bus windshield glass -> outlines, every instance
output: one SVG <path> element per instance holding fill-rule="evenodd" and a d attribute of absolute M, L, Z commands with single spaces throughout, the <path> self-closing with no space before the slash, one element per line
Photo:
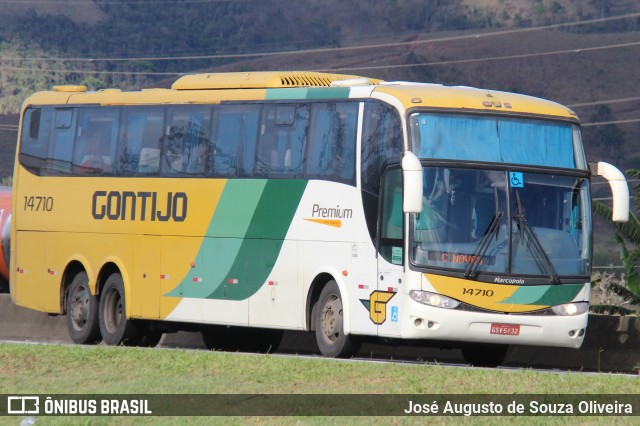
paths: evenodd
<path fill-rule="evenodd" d="M 424 172 L 423 212 L 412 216 L 412 263 L 418 267 L 451 270 L 457 274 L 463 273 L 466 278 L 473 278 L 482 273 L 538 277 L 549 283 L 557 283 L 564 277 L 589 277 L 591 244 L 589 231 L 591 227 L 588 182 L 583 177 L 542 174 L 512 170 L 485 170 L 468 168 L 425 167 Z"/>
<path fill-rule="evenodd" d="M 577 126 L 567 122 L 493 116 L 433 113 L 412 113 L 411 118 L 412 151 L 420 158 L 504 163 L 564 168 L 577 168 L 585 170 L 587 167 Z"/>

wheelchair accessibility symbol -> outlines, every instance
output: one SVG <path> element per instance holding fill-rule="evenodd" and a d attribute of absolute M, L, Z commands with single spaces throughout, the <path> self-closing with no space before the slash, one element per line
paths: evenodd
<path fill-rule="evenodd" d="M 509 176 L 510 186 L 513 187 L 524 187 L 524 182 L 523 173 L 521 172 L 509 172 Z"/>

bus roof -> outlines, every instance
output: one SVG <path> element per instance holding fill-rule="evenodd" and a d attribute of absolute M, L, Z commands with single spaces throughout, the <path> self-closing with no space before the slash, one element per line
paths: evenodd
<path fill-rule="evenodd" d="M 302 99 L 359 98 L 392 96 L 402 103 L 405 109 L 418 108 L 451 109 L 503 113 L 529 114 L 578 120 L 576 114 L 568 108 L 553 102 L 529 96 L 490 90 L 410 82 L 385 82 L 381 80 L 352 75 L 311 72 L 272 72 L 207 73 L 183 76 L 174 82 L 171 89 L 144 89 L 140 91 L 122 91 L 115 88 L 88 92 L 85 86 L 55 86 L 52 91 L 38 92 L 27 99 L 24 105 L 76 104 L 117 105 L 177 104 L 182 103 L 207 104 L 225 101 L 245 101 L 271 99 L 287 100 Z"/>
<path fill-rule="evenodd" d="M 381 80 L 351 75 L 322 73 L 318 72 L 237 72 L 233 73 L 217 73 L 186 75 L 173 82 L 172 89 L 176 90 L 249 89 L 286 88 L 303 87 L 330 87 L 333 82 L 366 78 L 367 84 L 379 84 Z"/>
<path fill-rule="evenodd" d="M 415 108 L 425 108 L 463 110 L 477 110 L 489 112 L 530 114 L 571 119 L 577 120 L 577 115 L 570 109 L 558 103 L 530 96 L 498 91 L 458 86 L 447 86 L 436 84 L 431 84 L 404 82 L 383 82 L 376 87 L 376 92 L 390 95 L 398 99 L 406 109 Z"/>

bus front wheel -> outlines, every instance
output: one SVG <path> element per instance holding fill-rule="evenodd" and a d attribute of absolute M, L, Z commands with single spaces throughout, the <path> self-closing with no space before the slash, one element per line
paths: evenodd
<path fill-rule="evenodd" d="M 100 324 L 100 330 L 105 343 L 112 345 L 117 345 L 134 346 L 140 343 L 142 337 L 142 331 L 137 323 L 133 320 L 126 318 L 126 304 L 123 280 L 119 273 L 113 273 L 108 277 L 101 293 L 99 314 Z"/>
<path fill-rule="evenodd" d="M 335 281 L 329 281 L 325 286 L 321 292 L 315 312 L 315 331 L 317 343 L 321 354 L 328 357 L 348 357 L 356 353 L 360 346 L 359 341 L 353 336 L 345 334 L 343 323 L 343 307 L 342 300 L 339 288 Z"/>
<path fill-rule="evenodd" d="M 86 272 L 82 271 L 75 275 L 69 287 L 66 297 L 65 305 L 67 325 L 69 334 L 73 342 L 79 344 L 97 344 L 102 340 L 100 329 L 98 314 L 98 302 L 96 297 L 90 291 Z"/>

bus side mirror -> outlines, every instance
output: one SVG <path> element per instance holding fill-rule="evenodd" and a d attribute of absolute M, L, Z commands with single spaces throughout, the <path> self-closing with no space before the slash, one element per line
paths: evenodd
<path fill-rule="evenodd" d="M 591 174 L 595 176 L 600 176 L 607 180 L 610 186 L 613 198 L 612 219 L 615 222 L 627 222 L 629 217 L 629 189 L 625 178 L 622 172 L 614 166 L 605 162 L 599 162 L 594 164 L 590 164 Z"/>
<path fill-rule="evenodd" d="M 417 156 L 413 153 L 409 151 L 406 151 L 402 160 L 403 180 L 403 211 L 406 213 L 421 213 L 422 209 L 423 189 L 423 168 Z"/>

